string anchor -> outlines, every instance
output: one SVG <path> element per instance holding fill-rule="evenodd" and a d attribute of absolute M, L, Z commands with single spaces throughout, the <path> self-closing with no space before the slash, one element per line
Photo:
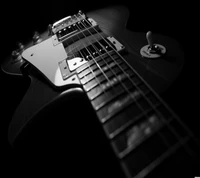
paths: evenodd
<path fill-rule="evenodd" d="M 142 57 L 151 58 L 158 58 L 162 56 L 166 53 L 166 49 L 163 45 L 154 43 L 153 39 L 153 35 L 151 31 L 148 31 L 146 34 L 146 38 L 148 43 L 149 44 L 144 46 L 140 49 L 140 53 Z"/>

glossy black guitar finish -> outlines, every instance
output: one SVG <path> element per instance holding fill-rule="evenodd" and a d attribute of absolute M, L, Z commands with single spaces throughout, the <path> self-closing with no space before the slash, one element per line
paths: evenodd
<path fill-rule="evenodd" d="M 31 85 L 16 111 L 9 127 L 9 142 L 24 156 L 24 160 L 30 162 L 39 159 L 37 169 L 42 171 L 44 175 L 49 170 L 48 174 L 62 175 L 65 171 L 73 173 L 73 177 L 84 175 L 88 177 L 169 177 L 169 172 L 174 170 L 176 164 L 176 176 L 180 175 L 179 171 L 185 170 L 181 174 L 190 176 L 197 172 L 197 166 L 199 158 L 199 146 L 193 134 L 168 106 L 162 100 L 156 93 L 162 93 L 171 85 L 181 71 L 184 59 L 183 53 L 175 40 L 158 34 L 154 36 L 155 42 L 166 47 L 167 53 L 159 58 L 149 59 L 141 56 L 140 49 L 147 44 L 145 34 L 129 32 L 125 27 L 129 12 L 123 7 L 113 7 L 88 13 L 87 16 L 96 21 L 103 36 L 113 36 L 126 48 L 122 51 L 118 51 L 110 46 L 106 47 L 101 40 L 105 38 L 98 39 L 97 43 L 101 45 L 106 52 L 102 53 L 75 69 L 68 72 L 66 79 L 76 75 L 79 83 L 70 83 L 62 87 L 55 86 L 48 75 L 50 66 L 46 66 L 45 71 L 41 70 L 39 63 L 29 60 L 27 53 L 38 48 L 28 44 L 22 55 L 22 61 L 18 60 L 14 64 L 11 58 L 3 63 L 2 68 L 5 72 L 20 75 L 28 75 L 31 79 Z M 66 46 L 65 50 L 70 54 L 70 49 L 75 44 L 79 46 L 79 41 L 86 44 L 90 37 L 86 37 Z M 41 47 L 51 38 L 46 31 L 42 36 L 45 42 L 40 42 Z M 93 50 L 88 46 L 79 50 L 86 49 Z M 91 170 L 95 170 L 96 174 L 92 174 Z M 97 48 L 96 43 L 90 43 Z M 27 170 L 34 171 L 33 167 Z M 69 169 L 65 163 L 70 164 Z M 37 56 L 37 50 L 33 54 Z"/>

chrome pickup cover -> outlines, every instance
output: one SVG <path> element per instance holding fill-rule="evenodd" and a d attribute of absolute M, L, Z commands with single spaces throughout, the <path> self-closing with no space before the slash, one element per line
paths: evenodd
<path fill-rule="evenodd" d="M 65 28 L 74 24 L 74 23 L 78 23 L 77 22 L 82 20 L 86 18 L 85 14 L 80 11 L 79 11 L 77 15 L 69 16 L 66 17 L 54 23 L 52 27 L 52 32 L 55 34 L 59 31 Z"/>

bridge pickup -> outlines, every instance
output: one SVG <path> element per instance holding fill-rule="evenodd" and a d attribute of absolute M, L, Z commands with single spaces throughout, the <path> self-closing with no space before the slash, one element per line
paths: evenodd
<path fill-rule="evenodd" d="M 90 30 L 92 30 L 88 28 L 93 28 L 98 25 L 97 24 L 92 18 L 85 18 L 87 17 L 83 14 L 79 12 L 77 15 L 69 16 L 65 18 L 64 18 L 57 22 L 53 24 L 52 31 L 54 35 L 53 42 L 57 42 L 62 41 L 68 37 L 72 36 L 74 34 L 79 32 L 83 32 L 85 29 Z"/>
<path fill-rule="evenodd" d="M 79 67 L 84 64 L 88 61 L 92 60 L 96 61 L 100 58 L 104 59 L 105 55 L 106 54 L 111 55 L 109 54 L 115 51 L 115 50 L 120 51 L 125 47 L 114 38 L 112 37 L 108 37 L 107 39 L 105 38 L 95 42 L 94 43 L 80 49 L 72 54 L 71 56 L 69 55 L 67 59 L 67 63 L 69 67 L 70 71 L 73 71 Z"/>
<path fill-rule="evenodd" d="M 88 21 L 84 19 L 82 20 L 77 22 L 64 28 L 60 30 L 56 33 L 58 40 L 60 41 L 64 39 L 64 37 L 69 36 L 79 31 L 81 31 L 88 28 L 92 27 L 91 23 Z"/>
<path fill-rule="evenodd" d="M 52 42 L 54 46 L 59 45 L 57 44 L 63 43 L 64 47 L 66 47 L 75 42 L 92 35 L 101 32 L 100 27 L 99 29 L 98 25 L 94 26 L 91 26 L 86 28 L 82 27 L 80 29 L 80 25 L 77 25 L 78 23 L 66 28 L 52 36 Z"/>
<path fill-rule="evenodd" d="M 59 41 L 62 41 L 63 40 L 69 36 L 70 36 L 76 33 L 77 32 L 79 31 L 77 30 L 76 30 L 69 32 L 69 28 L 70 29 L 69 27 L 67 31 L 66 29 L 68 28 L 65 28 L 61 34 L 61 31 L 59 31 L 59 33 L 57 35 Z"/>
<path fill-rule="evenodd" d="M 77 15 L 69 16 L 66 17 L 54 23 L 52 27 L 52 32 L 55 34 L 65 28 L 74 24 L 75 23 L 80 21 L 86 19 L 86 18 L 85 14 L 80 11 L 79 12 Z"/>

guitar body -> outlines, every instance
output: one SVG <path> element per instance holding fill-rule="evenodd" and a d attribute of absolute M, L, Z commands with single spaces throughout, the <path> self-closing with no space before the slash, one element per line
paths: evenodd
<path fill-rule="evenodd" d="M 31 84 L 28 90 L 14 114 L 9 129 L 8 137 L 9 141 L 19 153 L 17 158 L 23 158 L 23 162 L 27 161 L 33 166 L 29 166 L 24 165 L 28 171 L 34 171 L 34 164 L 31 160 L 37 161 L 37 170 L 42 172 L 45 175 L 48 171 L 49 175 L 55 174 L 57 176 L 63 175 L 65 171 L 72 173 L 74 178 L 84 174 L 88 177 L 121 177 L 125 176 L 129 177 L 133 177 L 126 166 L 127 163 L 118 164 L 118 159 L 112 151 L 109 139 L 112 137 L 103 131 L 101 124 L 102 121 L 96 109 L 89 96 L 86 86 L 82 82 L 83 78 L 79 77 L 82 71 L 80 68 L 88 62 L 79 58 L 68 58 L 76 52 L 77 47 L 80 51 L 84 49 L 83 44 L 88 45 L 94 42 L 90 37 L 92 34 L 66 45 L 73 36 L 73 34 L 63 42 L 59 43 L 55 36 L 49 36 L 47 31 L 41 35 L 43 42 L 34 45 L 31 43 L 27 44 L 26 48 L 22 53 L 22 61 L 13 63 L 11 59 L 4 62 L 2 68 L 4 72 L 20 75 L 25 75 L 30 78 Z M 128 10 L 124 7 L 111 7 L 87 13 L 87 17 L 92 18 L 98 25 L 101 30 L 102 35 L 114 37 L 125 49 L 117 52 L 142 79 L 150 89 L 159 94 L 163 93 L 175 80 L 181 71 L 184 61 L 184 55 L 179 45 L 174 39 L 158 34 L 154 35 L 154 43 L 163 45 L 166 49 L 166 54 L 158 58 L 153 59 L 142 57 L 140 51 L 143 46 L 147 45 L 146 34 L 129 31 L 126 27 L 129 14 Z M 152 171 L 160 162 L 155 162 L 147 168 L 135 175 L 135 177 L 144 177 Z M 153 175 L 168 177 L 166 167 L 162 167 Z M 145 151 L 142 157 L 138 150 L 138 165 L 141 165 L 140 158 L 147 159 Z M 81 61 L 84 63 L 76 68 L 70 62 L 77 63 Z M 62 63 L 65 59 L 67 64 L 65 70 L 62 71 Z M 196 171 L 194 166 L 194 170 L 190 167 L 187 172 Z M 24 67 L 27 63 L 29 67 L 28 70 Z M 139 170 L 135 164 L 135 172 Z M 164 176 L 161 171 L 166 171 Z M 94 176 L 93 170 L 97 171 Z M 152 118 L 156 119 L 153 114 Z M 120 171 L 122 166 L 123 171 Z"/>
<path fill-rule="evenodd" d="M 123 7 L 116 7 L 114 8 L 103 9 L 88 13 L 88 16 L 94 19 L 103 31 L 106 34 L 114 36 L 124 44 L 128 53 L 123 56 L 127 61 L 148 83 L 157 93 L 162 93 L 169 87 L 179 74 L 183 65 L 183 53 L 179 47 L 179 44 L 171 38 L 160 35 L 156 35 L 154 36 L 156 43 L 161 43 L 167 48 L 168 52 L 166 57 L 151 60 L 141 57 L 140 50 L 147 42 L 145 33 L 140 33 L 132 32 L 126 29 L 126 23 L 128 19 L 129 13 L 127 9 Z M 63 81 L 60 74 L 57 78 L 58 62 L 66 58 L 66 54 L 63 47 L 60 45 L 59 47 L 52 44 L 52 39 L 48 37 L 48 32 L 46 32 L 41 35 L 46 44 L 41 43 L 33 46 L 31 43 L 27 44 L 28 48 L 22 55 L 24 59 L 28 59 L 42 73 L 43 77 L 47 79 L 47 82 L 41 82 L 36 77 L 31 77 L 31 85 L 20 105 L 14 114 L 10 129 L 12 140 L 10 137 L 10 143 L 18 132 L 32 117 L 36 113 L 45 105 L 66 90 L 61 87 L 67 88 L 74 87 L 73 82 Z M 12 60 L 7 60 L 4 66 L 4 71 L 19 75 L 21 74 L 20 67 L 20 63 L 15 63 L 16 66 L 11 65 Z M 33 52 L 37 52 L 35 56 L 30 57 Z"/>

